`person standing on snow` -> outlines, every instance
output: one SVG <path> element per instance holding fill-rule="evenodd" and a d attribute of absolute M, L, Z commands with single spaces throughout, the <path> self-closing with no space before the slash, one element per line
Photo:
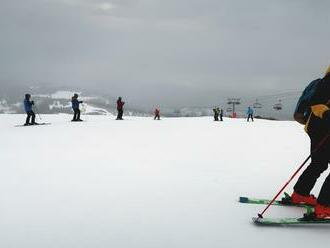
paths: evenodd
<path fill-rule="evenodd" d="M 219 109 L 217 108 L 213 108 L 214 116 L 214 121 L 219 121 Z"/>
<path fill-rule="evenodd" d="M 253 109 L 249 106 L 247 112 L 248 117 L 247 118 L 248 123 L 251 117 L 252 123 L 254 121 L 253 116 L 254 112 Z"/>
<path fill-rule="evenodd" d="M 84 121 L 80 119 L 80 112 L 79 105 L 84 102 L 83 101 L 79 101 L 78 98 L 78 94 L 75 93 L 73 97 L 72 98 L 71 102 L 72 104 L 72 108 L 74 112 L 74 115 L 72 121 Z"/>
<path fill-rule="evenodd" d="M 158 108 L 156 108 L 154 114 L 155 114 L 154 119 L 155 121 L 156 119 L 160 120 L 160 109 Z"/>
<path fill-rule="evenodd" d="M 218 108 L 218 110 L 220 117 L 220 121 L 223 121 L 223 109 L 222 108 Z"/>
<path fill-rule="evenodd" d="M 117 101 L 117 108 L 118 114 L 116 120 L 123 120 L 123 107 L 125 103 L 125 102 L 122 101 L 122 97 L 119 97 Z"/>
<path fill-rule="evenodd" d="M 314 216 L 321 219 L 326 218 L 330 218 L 330 174 L 323 183 L 321 190 L 317 199 L 310 193 L 320 175 L 327 169 L 330 159 L 330 139 L 328 136 L 330 132 L 330 65 L 324 77 L 322 78 L 320 82 L 316 87 L 315 93 L 312 97 L 310 103 L 310 112 L 305 127 L 305 129 L 310 138 L 311 146 L 311 162 L 299 178 L 294 187 L 294 191 L 291 196 L 292 203 L 305 204 L 315 206 Z"/>
<path fill-rule="evenodd" d="M 34 101 L 31 101 L 31 95 L 29 94 L 25 94 L 24 104 L 24 108 L 27 115 L 25 124 L 24 124 L 25 126 L 32 125 L 37 125 L 37 123 L 35 121 L 35 114 L 32 108 L 33 104 L 34 106 Z M 30 122 L 31 116 L 32 118 L 31 124 Z"/>

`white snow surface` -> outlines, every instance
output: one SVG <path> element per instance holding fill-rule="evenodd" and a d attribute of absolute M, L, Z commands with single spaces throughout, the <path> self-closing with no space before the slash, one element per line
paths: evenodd
<path fill-rule="evenodd" d="M 2 114 L 0 118 L 0 198 L 0 248 L 110 248 L 198 248 L 235 247 L 328 247 L 330 226 L 276 227 L 257 227 L 250 221 L 264 206 L 238 203 L 238 196 L 271 198 L 309 154 L 309 141 L 301 126 L 294 122 L 256 120 L 253 124 L 241 119 L 226 119 L 222 123 L 214 122 L 209 118 L 164 118 L 160 121 L 155 121 L 150 118 L 127 117 L 124 121 L 116 121 L 112 116 L 81 116 L 88 121 L 80 123 L 71 123 L 71 115 L 44 115 L 42 121 L 52 122 L 51 126 L 13 127 L 24 122 L 25 116 Z M 290 207 L 272 207 L 265 217 L 302 216 L 302 209 Z M 313 192 L 318 193 L 324 174 Z M 291 193 L 293 184 L 286 190 Z"/>

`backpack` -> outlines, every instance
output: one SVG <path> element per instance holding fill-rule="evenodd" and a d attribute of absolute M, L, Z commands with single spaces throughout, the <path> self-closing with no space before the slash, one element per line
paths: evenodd
<path fill-rule="evenodd" d="M 297 103 L 296 108 L 294 114 L 294 119 L 301 124 L 305 125 L 309 116 L 311 112 L 311 101 L 316 92 L 317 89 L 320 82 L 322 82 L 322 79 L 317 79 L 313 81 L 304 89 L 304 90 Z"/>

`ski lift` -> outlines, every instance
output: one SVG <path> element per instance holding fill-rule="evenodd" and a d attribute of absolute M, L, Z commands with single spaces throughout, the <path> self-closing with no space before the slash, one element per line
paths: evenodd
<path fill-rule="evenodd" d="M 229 106 L 226 110 L 226 112 L 232 112 L 234 110 L 230 107 Z"/>
<path fill-rule="evenodd" d="M 262 104 L 258 102 L 258 99 L 255 100 L 257 101 L 253 104 L 253 108 L 255 109 L 259 109 L 262 108 Z"/>
<path fill-rule="evenodd" d="M 275 104 L 274 103 L 273 109 L 277 111 L 282 110 L 283 107 L 280 99 L 279 102 Z"/>

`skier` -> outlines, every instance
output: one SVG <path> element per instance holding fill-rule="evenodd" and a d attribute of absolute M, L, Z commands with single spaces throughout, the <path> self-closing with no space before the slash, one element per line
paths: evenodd
<path fill-rule="evenodd" d="M 84 121 L 80 119 L 80 112 L 79 105 L 84 102 L 83 101 L 79 101 L 78 98 L 78 94 L 75 93 L 73 97 L 72 95 L 72 101 L 71 99 L 72 106 L 73 112 L 74 110 L 74 115 L 72 121 Z"/>
<path fill-rule="evenodd" d="M 223 109 L 222 108 L 218 108 L 218 110 L 220 117 L 220 121 L 223 121 Z"/>
<path fill-rule="evenodd" d="M 158 119 L 159 121 L 160 119 L 160 109 L 158 108 L 156 108 L 154 112 L 155 116 L 154 115 L 154 120 Z"/>
<path fill-rule="evenodd" d="M 317 199 L 312 195 L 310 193 L 320 175 L 328 168 L 328 164 L 330 161 L 330 138 L 326 140 L 323 139 L 329 135 L 330 127 L 330 66 L 329 66 L 324 77 L 321 80 L 316 86 L 315 92 L 310 101 L 309 116 L 305 126 L 305 129 L 311 140 L 311 162 L 299 178 L 294 187 L 294 191 L 291 196 L 291 201 L 294 203 L 301 203 L 315 206 L 315 210 L 314 214 L 316 218 L 324 219 L 325 218 L 330 218 L 330 174 L 323 183 L 321 190 Z"/>
<path fill-rule="evenodd" d="M 122 97 L 119 97 L 117 101 L 117 108 L 118 114 L 116 120 L 123 120 L 123 107 L 125 103 L 125 102 L 122 101 Z"/>
<path fill-rule="evenodd" d="M 253 109 L 249 106 L 247 110 L 247 113 L 248 117 L 247 119 L 248 123 L 251 117 L 252 123 L 254 121 L 253 116 L 254 113 Z"/>
<path fill-rule="evenodd" d="M 219 121 L 219 113 L 218 108 L 213 108 L 214 116 L 214 121 Z"/>
<path fill-rule="evenodd" d="M 25 124 L 24 125 L 24 126 L 33 125 L 37 125 L 37 123 L 35 121 L 35 114 L 32 108 L 33 104 L 34 106 L 34 101 L 31 101 L 31 95 L 29 94 L 25 94 L 24 104 L 24 108 L 27 115 Z M 31 116 L 32 118 L 31 124 L 30 122 Z"/>

